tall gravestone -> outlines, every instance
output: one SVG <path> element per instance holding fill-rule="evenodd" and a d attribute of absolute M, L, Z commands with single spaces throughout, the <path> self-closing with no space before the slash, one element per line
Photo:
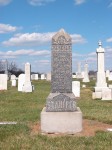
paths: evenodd
<path fill-rule="evenodd" d="M 78 67 L 78 71 L 76 73 L 76 78 L 79 79 L 84 78 L 82 76 L 81 67 L 81 63 L 79 61 L 77 65 Z"/>
<path fill-rule="evenodd" d="M 95 92 L 93 92 L 93 99 L 98 98 L 102 98 L 102 90 L 107 89 L 106 76 L 105 72 L 105 68 L 104 53 L 105 51 L 103 47 L 102 48 L 102 43 L 100 40 L 98 43 L 99 46 L 96 51 L 97 55 L 97 80 L 95 90 Z"/>
<path fill-rule="evenodd" d="M 75 96 L 72 92 L 72 40 L 70 36 L 62 29 L 57 33 L 57 34 L 53 36 L 52 41 L 52 46 L 51 65 L 51 92 L 47 98 L 46 103 L 46 107 L 43 108 L 41 115 L 41 130 L 42 132 L 53 133 L 74 133 L 78 132 L 82 130 L 82 114 L 79 108 L 77 108 L 75 99 L 76 100 Z"/>
<path fill-rule="evenodd" d="M 25 82 L 23 86 L 23 90 L 21 91 L 26 92 L 32 92 L 33 88 L 31 84 L 31 67 L 30 63 L 26 63 L 25 66 Z"/>
<path fill-rule="evenodd" d="M 84 66 L 84 75 L 83 82 L 86 83 L 86 82 L 90 82 L 89 79 L 88 70 L 88 66 L 87 62 Z"/>

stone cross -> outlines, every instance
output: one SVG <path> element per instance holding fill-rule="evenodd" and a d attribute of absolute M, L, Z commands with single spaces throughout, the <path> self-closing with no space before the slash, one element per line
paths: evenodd
<path fill-rule="evenodd" d="M 72 92 L 72 50 L 72 41 L 70 35 L 66 33 L 62 28 L 57 34 L 53 36 L 52 41 L 52 54 L 51 63 L 52 67 L 51 74 L 51 92 L 47 99 L 46 110 L 47 111 L 61 112 L 66 111 L 74 111 L 76 110 L 76 106 L 75 97 L 73 93 Z"/>

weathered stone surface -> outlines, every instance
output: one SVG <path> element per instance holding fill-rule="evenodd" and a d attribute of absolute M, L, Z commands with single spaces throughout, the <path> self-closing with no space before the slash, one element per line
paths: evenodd
<path fill-rule="evenodd" d="M 75 111 L 76 111 L 76 107 L 75 96 L 72 92 L 72 60 L 71 43 L 71 38 L 64 30 L 60 30 L 52 39 L 52 67 L 51 84 L 51 92 L 48 97 L 47 100 L 46 107 L 46 111 L 49 112 L 53 111 L 56 112 Z"/>
<path fill-rule="evenodd" d="M 82 113 L 79 108 L 76 107 L 75 95 L 72 92 L 72 61 L 71 42 L 71 38 L 64 30 L 60 30 L 52 39 L 52 59 L 51 63 L 52 67 L 51 76 L 51 92 L 47 98 L 46 105 L 46 107 L 42 110 L 41 115 L 41 131 L 45 133 L 60 133 L 75 134 L 76 132 L 80 132 L 82 129 Z"/>
<path fill-rule="evenodd" d="M 58 92 L 63 93 L 71 93 L 72 91 L 72 60 L 71 43 L 71 37 L 63 30 L 62 30 L 56 34 L 52 39 L 52 63 L 51 61 L 52 66 L 51 85 L 52 93 Z"/>
<path fill-rule="evenodd" d="M 41 113 L 41 132 L 46 133 L 55 133 L 53 134 L 59 133 L 70 134 L 74 134 L 81 131 L 82 129 L 82 111 L 81 113 L 80 108 L 77 108 L 77 111 L 73 112 L 46 112 L 46 108 L 44 107 Z"/>
<path fill-rule="evenodd" d="M 72 111 L 76 111 L 76 105 L 75 98 L 73 93 L 50 93 L 47 99 L 46 110 L 46 111 L 51 112 L 64 112 L 69 111 L 67 112 Z"/>

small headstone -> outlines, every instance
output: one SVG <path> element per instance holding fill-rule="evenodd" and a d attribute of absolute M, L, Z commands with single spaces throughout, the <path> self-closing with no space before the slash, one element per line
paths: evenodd
<path fill-rule="evenodd" d="M 45 74 L 41 74 L 41 80 L 45 80 L 46 78 L 45 79 Z"/>
<path fill-rule="evenodd" d="M 74 93 L 75 97 L 78 97 L 79 99 L 80 95 L 80 82 L 78 81 L 72 81 L 72 92 Z"/>
<path fill-rule="evenodd" d="M 51 73 L 47 73 L 46 79 L 47 81 L 51 81 Z"/>
<path fill-rule="evenodd" d="M 16 76 L 15 75 L 11 75 L 11 80 L 16 80 Z"/>
<path fill-rule="evenodd" d="M 106 77 L 108 78 L 110 74 L 110 71 L 108 70 L 106 70 Z"/>
<path fill-rule="evenodd" d="M 7 74 L 0 74 L 0 90 L 7 90 Z"/>
<path fill-rule="evenodd" d="M 12 86 L 16 86 L 16 80 L 11 80 L 12 84 Z"/>
<path fill-rule="evenodd" d="M 84 84 L 83 83 L 82 88 L 86 88 L 86 85 Z"/>
<path fill-rule="evenodd" d="M 25 80 L 25 74 L 20 74 L 18 78 L 18 91 L 22 91 Z"/>

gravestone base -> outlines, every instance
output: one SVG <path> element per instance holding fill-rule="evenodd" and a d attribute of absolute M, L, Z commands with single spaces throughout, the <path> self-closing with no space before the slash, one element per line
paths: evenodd
<path fill-rule="evenodd" d="M 46 107 L 44 107 L 41 113 L 41 132 L 43 133 L 58 134 L 56 133 L 70 134 L 74 134 L 78 132 L 81 132 L 82 130 L 82 113 L 79 107 L 77 107 L 77 111 L 73 112 L 46 112 Z"/>
<path fill-rule="evenodd" d="M 101 99 L 102 97 L 102 92 L 100 91 L 98 92 L 93 92 L 92 95 L 92 99 Z"/>
<path fill-rule="evenodd" d="M 82 82 L 86 83 L 89 82 L 91 81 L 88 79 L 86 79 L 84 78 Z"/>
<path fill-rule="evenodd" d="M 109 89 L 106 89 L 102 90 L 102 100 L 112 100 L 112 93 L 111 89 L 107 88 Z"/>
<path fill-rule="evenodd" d="M 27 92 L 25 93 L 29 92 L 32 92 L 33 90 L 33 86 L 31 85 L 24 85 L 22 89 L 22 92 Z"/>

